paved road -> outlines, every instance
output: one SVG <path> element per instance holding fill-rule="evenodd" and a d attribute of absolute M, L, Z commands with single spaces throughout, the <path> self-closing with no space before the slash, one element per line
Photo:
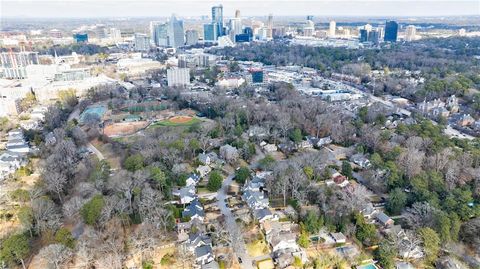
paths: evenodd
<path fill-rule="evenodd" d="M 248 269 L 253 269 L 252 262 L 253 258 L 249 256 L 246 250 L 246 246 L 242 235 L 241 228 L 236 224 L 235 217 L 231 211 L 228 207 L 225 201 L 227 197 L 228 186 L 231 184 L 235 174 L 231 174 L 224 180 L 222 184 L 222 188 L 217 192 L 217 203 L 219 208 L 225 219 L 226 230 L 229 231 L 231 238 L 232 246 L 236 256 L 241 258 L 242 262 L 241 267 Z"/>

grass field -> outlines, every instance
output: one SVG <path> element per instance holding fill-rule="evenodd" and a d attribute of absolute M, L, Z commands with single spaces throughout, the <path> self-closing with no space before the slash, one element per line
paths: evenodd
<path fill-rule="evenodd" d="M 196 123 L 202 122 L 201 121 L 201 120 L 195 117 L 191 117 L 183 116 L 181 117 L 173 117 L 170 119 L 157 122 L 151 125 L 150 128 L 162 127 L 167 126 L 175 127 L 180 126 L 190 126 Z"/>
<path fill-rule="evenodd" d="M 257 240 L 254 242 L 250 243 L 246 245 L 247 251 L 250 256 L 255 257 L 264 255 L 268 253 L 268 247 L 265 241 L 263 240 Z"/>

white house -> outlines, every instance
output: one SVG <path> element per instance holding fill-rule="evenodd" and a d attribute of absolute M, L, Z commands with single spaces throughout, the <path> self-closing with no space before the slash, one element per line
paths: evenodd
<path fill-rule="evenodd" d="M 196 171 L 202 178 L 206 176 L 210 173 L 212 169 L 208 166 L 207 165 L 203 165 L 198 167 L 197 167 Z"/>
<path fill-rule="evenodd" d="M 187 178 L 186 182 L 186 186 L 196 186 L 200 180 L 200 176 L 196 174 L 192 174 Z"/>
<path fill-rule="evenodd" d="M 171 193 L 175 196 L 179 197 L 180 203 L 181 204 L 187 204 L 194 200 L 196 198 L 195 191 L 195 187 L 194 185 L 190 185 L 179 189 L 175 190 Z"/>
<path fill-rule="evenodd" d="M 252 191 L 246 190 L 242 196 L 242 197 L 249 207 L 250 209 L 255 210 L 264 208 L 268 208 L 269 204 L 268 198 L 265 197 L 263 192 L 257 191 L 259 192 Z"/>

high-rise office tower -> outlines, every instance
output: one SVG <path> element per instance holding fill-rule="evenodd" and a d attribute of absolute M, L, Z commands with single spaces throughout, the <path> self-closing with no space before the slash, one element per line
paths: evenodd
<path fill-rule="evenodd" d="M 217 24 L 212 22 L 213 23 L 205 24 L 204 25 L 204 41 L 207 42 L 214 42 L 218 39 L 218 35 L 217 30 L 218 29 Z"/>
<path fill-rule="evenodd" d="M 306 20 L 309 21 L 307 20 L 313 21 L 313 15 L 307 15 L 307 16 Z"/>
<path fill-rule="evenodd" d="M 135 33 L 134 38 L 134 42 L 135 50 L 138 51 L 148 51 L 150 48 L 150 39 L 148 36 L 148 35 L 140 33 Z"/>
<path fill-rule="evenodd" d="M 109 31 L 109 38 L 114 41 L 117 42 L 121 41 L 122 37 L 121 39 L 121 33 L 120 29 L 114 28 L 110 28 Z"/>
<path fill-rule="evenodd" d="M 384 41 L 387 42 L 395 42 L 397 41 L 398 27 L 398 23 L 394 21 L 387 21 L 385 27 Z"/>
<path fill-rule="evenodd" d="M 217 5 L 219 6 L 213 6 L 212 9 L 212 23 L 216 23 L 217 30 L 216 31 L 218 36 L 222 36 L 226 34 L 224 33 L 223 16 L 223 6 L 221 5 Z"/>
<path fill-rule="evenodd" d="M 239 10 L 236 10 L 235 14 L 235 18 L 230 19 L 229 32 L 230 39 L 234 42 L 236 42 L 236 35 L 238 35 L 242 34 L 243 28 L 242 21 Z"/>
<path fill-rule="evenodd" d="M 367 42 L 368 40 L 368 31 L 365 29 L 360 29 L 359 31 L 360 35 L 359 38 L 360 42 Z"/>
<path fill-rule="evenodd" d="M 185 43 L 185 35 L 183 21 L 176 18 L 175 15 L 172 15 L 169 22 L 167 35 L 168 33 L 168 42 L 170 47 L 177 48 L 183 46 Z"/>
<path fill-rule="evenodd" d="M 199 37 L 198 32 L 195 30 L 187 30 L 185 35 L 186 37 L 186 42 L 185 42 L 187 46 L 189 46 L 194 45 L 198 43 Z"/>
<path fill-rule="evenodd" d="M 105 25 L 101 24 L 99 24 L 95 26 L 95 34 L 97 39 L 105 39 L 107 36 L 106 29 Z"/>
<path fill-rule="evenodd" d="M 329 37 L 335 37 L 336 33 L 336 22 L 334 21 L 330 21 L 329 26 Z"/>
<path fill-rule="evenodd" d="M 368 31 L 368 36 L 367 40 L 372 43 L 378 45 L 380 40 L 379 38 L 379 34 L 378 30 L 373 30 L 369 32 Z"/>
<path fill-rule="evenodd" d="M 314 22 L 310 20 L 307 20 L 306 25 L 305 25 L 303 30 L 304 36 L 310 37 L 313 36 L 314 30 L 315 30 L 314 26 Z"/>
<path fill-rule="evenodd" d="M 273 15 L 271 14 L 269 14 L 266 27 L 266 37 L 268 38 L 272 38 L 273 36 Z"/>
<path fill-rule="evenodd" d="M 405 40 L 408 41 L 412 41 L 416 39 L 416 27 L 414 25 L 410 25 L 406 27 L 405 36 Z"/>
<path fill-rule="evenodd" d="M 157 21 L 150 21 L 149 26 L 151 40 L 152 44 L 154 44 L 157 38 L 156 36 L 155 29 L 156 26 L 162 23 L 163 22 Z"/>
<path fill-rule="evenodd" d="M 153 43 L 157 46 L 165 47 L 169 46 L 169 40 L 168 36 L 169 32 L 168 31 L 169 25 L 170 24 L 166 23 L 157 22 L 157 23 L 153 25 L 152 34 Z"/>

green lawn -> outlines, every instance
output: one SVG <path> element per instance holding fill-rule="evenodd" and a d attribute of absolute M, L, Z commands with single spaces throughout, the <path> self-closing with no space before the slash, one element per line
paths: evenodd
<path fill-rule="evenodd" d="M 176 127 L 179 126 L 190 126 L 196 123 L 202 122 L 201 121 L 201 120 L 195 117 L 193 118 L 189 122 L 181 123 L 176 123 L 172 122 L 169 120 L 163 120 L 155 123 L 149 126 L 151 127 L 148 128 L 154 128 L 168 126 Z"/>

